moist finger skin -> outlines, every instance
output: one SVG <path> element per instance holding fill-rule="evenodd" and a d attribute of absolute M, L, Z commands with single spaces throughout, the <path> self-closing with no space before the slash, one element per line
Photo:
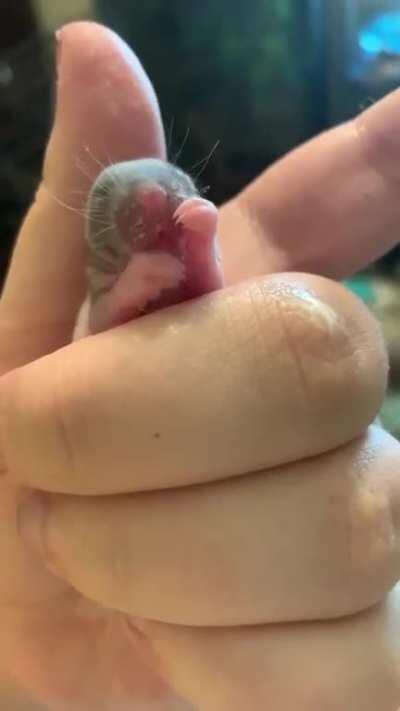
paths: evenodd
<path fill-rule="evenodd" d="M 211 484 L 142 494 L 107 497 L 77 497 L 57 496 L 45 502 L 46 521 L 42 529 L 45 558 L 78 590 L 103 605 L 137 616 L 176 624 L 229 626 L 332 618 L 356 613 L 379 602 L 395 583 L 400 573 L 400 498 L 397 482 L 399 443 L 379 428 L 371 427 L 366 436 L 333 452 L 276 470 L 249 475 Z"/>
<path fill-rule="evenodd" d="M 259 279 L 162 310 L 123 326 L 79 341 L 4 377 L 1 384 L 2 426 L 5 466 L 16 480 L 34 488 L 77 494 L 121 493 L 202 483 L 278 466 L 333 449 L 361 435 L 376 416 L 384 396 L 387 371 L 386 353 L 378 326 L 364 305 L 339 285 L 319 277 L 289 274 Z"/>

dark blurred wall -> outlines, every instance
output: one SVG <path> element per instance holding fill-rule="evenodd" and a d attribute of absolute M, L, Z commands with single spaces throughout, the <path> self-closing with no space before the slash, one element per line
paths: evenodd
<path fill-rule="evenodd" d="M 201 187 L 210 186 L 209 197 L 219 202 L 231 196 L 278 157 L 320 130 L 324 124 L 324 97 L 323 46 L 319 31 L 319 0 L 252 0 L 251 4 L 242 0 L 204 0 L 200 3 L 190 3 L 186 0 L 147 0 L 143 2 L 128 0 L 93 0 L 96 18 L 117 30 L 136 50 L 156 88 L 169 138 L 169 157 L 198 177 Z M 52 38 L 38 32 L 30 0 L 0 0 L 0 34 L 2 27 L 4 40 L 0 48 L 0 273 L 4 273 L 12 241 L 39 180 L 44 147 L 50 126 L 53 81 Z M 205 159 L 218 143 L 208 163 Z"/>
<path fill-rule="evenodd" d="M 231 0 L 204 0 L 192 3 L 184 0 L 93 0 L 95 17 L 119 32 L 136 51 L 155 86 L 163 114 L 169 145 L 169 157 L 198 178 L 201 187 L 211 186 L 207 195 L 218 203 L 232 196 L 268 165 L 291 149 L 324 129 L 331 123 L 346 118 L 352 104 L 344 100 L 345 42 L 349 36 L 347 8 L 355 6 L 355 0 Z M 30 0 L 0 0 L 0 277 L 4 272 L 13 239 L 39 180 L 43 153 L 51 122 L 53 93 L 53 38 L 38 31 Z"/>
<path fill-rule="evenodd" d="M 0 51 L 12 47 L 29 38 L 37 31 L 36 19 L 31 0 L 19 0 L 12 2 L 5 0 L 0 3 Z"/>
<path fill-rule="evenodd" d="M 207 156 L 215 143 L 219 143 L 201 177 L 203 183 L 211 186 L 210 196 L 218 202 L 232 195 L 275 159 L 321 129 L 324 121 L 321 41 L 315 25 L 319 3 L 314 0 L 254 0 L 250 3 L 237 0 L 204 0 L 194 3 L 183 0 L 147 0 L 143 3 L 126 0 L 94 0 L 98 19 L 118 31 L 137 52 L 154 84 L 159 98 L 167 132 L 171 134 L 170 159 L 178 151 L 186 135 L 187 139 L 176 162 L 196 175 L 195 165 Z"/>
<path fill-rule="evenodd" d="M 15 235 L 27 206 L 32 198 L 39 179 L 44 148 L 48 133 L 51 113 L 51 96 L 52 62 L 49 41 L 39 33 L 32 4 L 27 0 L 0 0 L 0 281 L 4 276 Z"/>

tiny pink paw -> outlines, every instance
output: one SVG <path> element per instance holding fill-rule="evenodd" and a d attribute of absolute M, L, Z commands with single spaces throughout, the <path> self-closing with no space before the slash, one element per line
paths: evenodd
<path fill-rule="evenodd" d="M 173 217 L 176 223 L 184 227 L 185 229 L 203 234 L 210 234 L 214 235 L 217 229 L 218 211 L 214 204 L 207 200 L 199 197 L 193 197 L 182 202 L 175 212 Z"/>

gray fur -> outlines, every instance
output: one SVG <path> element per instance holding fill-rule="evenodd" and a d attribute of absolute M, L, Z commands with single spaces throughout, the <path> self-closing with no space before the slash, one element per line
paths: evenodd
<path fill-rule="evenodd" d="M 93 299 L 97 298 L 102 292 L 110 287 L 120 272 L 124 269 L 130 258 L 132 237 L 128 240 L 115 227 L 115 215 L 121 202 L 130 195 L 134 199 L 136 189 L 147 182 L 156 183 L 166 190 L 171 206 L 172 214 L 182 201 L 198 194 L 195 184 L 190 177 L 174 165 L 158 159 L 144 158 L 114 164 L 104 169 L 97 178 L 90 192 L 87 205 L 89 218 L 87 222 L 86 236 L 89 250 L 88 273 L 89 290 Z M 134 239 L 139 239 L 144 230 L 139 208 L 132 227 Z"/>

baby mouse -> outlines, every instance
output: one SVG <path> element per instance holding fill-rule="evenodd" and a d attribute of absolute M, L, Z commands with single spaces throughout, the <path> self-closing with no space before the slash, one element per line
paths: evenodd
<path fill-rule="evenodd" d="M 106 330 L 151 312 L 210 292 L 223 287 L 223 276 L 217 236 L 217 209 L 213 203 L 201 197 L 192 179 L 179 168 L 167 162 L 153 158 L 143 158 L 114 164 L 104 169 L 96 179 L 90 191 L 87 204 L 86 238 L 88 250 L 87 275 L 88 290 L 75 326 L 74 339 Z"/>

